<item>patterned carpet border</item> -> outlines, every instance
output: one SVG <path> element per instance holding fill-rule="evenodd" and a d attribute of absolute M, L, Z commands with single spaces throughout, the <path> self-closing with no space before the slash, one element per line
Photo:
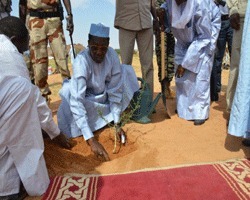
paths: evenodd
<path fill-rule="evenodd" d="M 250 160 L 245 159 L 243 160 L 233 161 L 229 161 L 218 164 L 213 165 L 221 175 L 226 181 L 231 188 L 237 195 L 240 199 L 250 199 Z"/>
<path fill-rule="evenodd" d="M 213 176 L 218 177 L 221 182 L 230 192 L 224 194 L 230 196 L 229 193 L 234 196 L 230 199 L 250 200 L 250 159 L 231 159 L 231 160 L 208 163 L 203 163 L 183 165 L 173 166 L 161 168 L 150 168 L 128 172 L 123 173 L 103 174 L 76 174 L 74 173 L 63 176 L 59 176 L 51 178 L 51 182 L 47 191 L 43 196 L 42 200 L 79 200 L 77 199 L 85 200 L 106 199 L 101 197 L 113 192 L 116 193 L 114 185 L 112 189 L 112 184 L 117 181 L 119 175 L 123 176 L 122 181 L 126 182 L 125 175 L 127 178 L 131 178 L 137 177 L 137 180 L 139 175 L 144 177 L 146 172 L 151 172 L 156 174 L 162 171 L 165 176 L 168 176 L 169 170 L 173 169 L 178 175 L 180 170 L 185 170 L 189 168 L 191 172 L 186 171 L 191 174 L 196 174 L 195 170 L 202 167 L 202 166 L 207 167 L 212 170 Z M 164 185 L 167 181 L 160 179 L 161 185 Z M 128 190 L 128 192 L 131 192 L 131 188 L 124 187 L 123 190 Z M 105 197 L 109 199 L 114 199 L 109 196 Z M 175 182 L 171 185 L 176 187 Z M 171 176 L 167 178 L 175 178 Z M 197 179 L 196 181 L 201 181 Z"/>

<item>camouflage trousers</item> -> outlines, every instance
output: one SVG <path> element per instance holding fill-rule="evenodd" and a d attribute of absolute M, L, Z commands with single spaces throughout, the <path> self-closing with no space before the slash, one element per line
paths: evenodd
<path fill-rule="evenodd" d="M 165 71 L 167 82 L 171 82 L 173 78 L 174 74 L 174 55 L 175 41 L 174 37 L 172 33 L 166 33 L 165 36 L 165 51 L 166 49 L 165 56 Z M 160 83 L 161 81 L 161 67 L 162 69 L 161 62 L 161 40 L 156 37 L 155 42 L 155 50 L 157 59 L 158 71 L 158 76 Z"/>
<path fill-rule="evenodd" d="M 29 72 L 29 76 L 32 83 L 35 84 L 34 73 L 34 72 L 31 62 L 30 57 L 30 53 L 29 52 L 25 52 L 23 55 L 27 68 Z"/>
<path fill-rule="evenodd" d="M 68 68 L 67 57 L 66 44 L 65 40 L 62 26 L 62 22 L 59 17 L 57 17 L 42 19 L 35 17 L 29 17 L 29 21 L 28 25 L 30 37 L 30 57 L 32 65 L 34 72 L 35 79 L 35 83 L 40 89 L 42 95 L 46 97 L 51 94 L 47 80 L 48 80 L 48 52 L 47 47 L 49 42 L 50 46 L 55 59 L 56 64 L 58 67 L 62 77 L 61 79 L 70 78 L 70 73 Z"/>

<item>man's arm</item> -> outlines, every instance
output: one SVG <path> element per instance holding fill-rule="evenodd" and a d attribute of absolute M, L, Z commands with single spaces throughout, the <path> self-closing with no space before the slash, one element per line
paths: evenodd
<path fill-rule="evenodd" d="M 67 18 L 66 16 L 67 22 L 67 28 L 65 28 L 69 31 L 70 35 L 72 35 L 74 30 L 73 17 L 71 6 L 71 4 L 70 0 L 63 0 L 65 8 L 67 12 Z"/>
<path fill-rule="evenodd" d="M 150 9 L 153 19 L 153 25 L 154 31 L 156 34 L 156 35 L 160 33 L 159 25 L 159 21 L 156 13 L 155 2 L 154 0 L 151 0 L 151 9 Z"/>
<path fill-rule="evenodd" d="M 19 18 L 24 22 L 22 23 L 26 23 L 27 8 L 27 0 L 19 0 Z"/>
<path fill-rule="evenodd" d="M 51 111 L 48 106 L 45 100 L 41 95 L 40 92 L 37 87 L 33 86 L 34 88 L 34 94 L 36 98 L 37 108 L 38 116 L 40 121 L 41 127 L 49 136 L 52 140 L 64 148 L 70 149 L 71 147 L 71 145 L 67 137 L 61 132 L 60 131 L 58 127 L 53 120 Z"/>
<path fill-rule="evenodd" d="M 227 0 L 227 5 L 229 9 L 230 21 L 231 27 L 236 30 L 239 30 L 240 28 L 240 20 L 239 7 L 238 3 L 239 4 L 238 0 Z"/>

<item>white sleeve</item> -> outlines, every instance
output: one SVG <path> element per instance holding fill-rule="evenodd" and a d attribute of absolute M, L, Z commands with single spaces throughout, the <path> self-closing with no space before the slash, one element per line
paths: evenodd
<path fill-rule="evenodd" d="M 53 120 L 52 115 L 52 113 L 46 102 L 45 98 L 41 96 L 39 89 L 35 86 L 33 86 L 37 88 L 35 88 L 35 92 L 37 104 L 37 109 L 40 122 L 41 126 L 42 129 L 48 133 L 49 137 L 52 139 L 59 135 L 60 133 L 60 131 L 58 127 Z"/>

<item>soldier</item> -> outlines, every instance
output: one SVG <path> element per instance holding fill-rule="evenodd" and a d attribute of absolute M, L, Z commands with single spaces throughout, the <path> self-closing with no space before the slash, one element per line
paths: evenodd
<path fill-rule="evenodd" d="M 175 40 L 171 30 L 168 30 L 165 34 L 165 44 L 167 48 L 165 48 L 166 50 L 165 63 L 165 67 L 164 65 L 166 72 L 167 84 L 166 97 L 169 98 L 173 98 L 174 96 L 170 89 L 170 84 L 173 78 L 174 74 L 174 56 Z M 161 44 L 160 35 L 156 33 L 159 33 L 160 32 L 155 32 L 155 50 L 157 59 L 158 71 L 158 77 L 160 82 L 161 80 L 161 67 L 162 69 L 161 62 Z M 164 0 L 156 0 L 155 3 L 156 13 L 159 19 L 160 15 L 160 13 L 159 12 L 161 4 L 162 4 L 166 1 Z"/>
<path fill-rule="evenodd" d="M 63 79 L 70 78 L 70 73 L 68 69 L 67 60 L 67 55 L 65 38 L 64 36 L 62 23 L 63 15 L 62 7 L 60 1 L 61 0 L 50 0 L 46 1 L 38 0 L 19 0 L 20 12 L 20 17 L 25 23 L 26 19 L 26 15 L 29 14 L 29 17 L 27 18 L 30 37 L 30 53 L 31 61 L 33 66 L 35 78 L 35 83 L 40 89 L 42 95 L 48 100 L 48 97 L 51 93 L 49 86 L 47 82 L 48 76 L 48 56 L 47 47 L 48 41 L 54 55 L 55 61 L 60 71 L 61 75 Z M 73 16 L 71 10 L 71 5 L 70 0 L 63 0 L 67 13 L 67 29 L 71 36 L 73 33 Z"/>
<path fill-rule="evenodd" d="M 0 19 L 1 19 L 5 17 L 10 16 L 10 12 L 12 11 L 11 5 L 12 7 L 12 1 L 10 0 L 0 0 Z"/>

